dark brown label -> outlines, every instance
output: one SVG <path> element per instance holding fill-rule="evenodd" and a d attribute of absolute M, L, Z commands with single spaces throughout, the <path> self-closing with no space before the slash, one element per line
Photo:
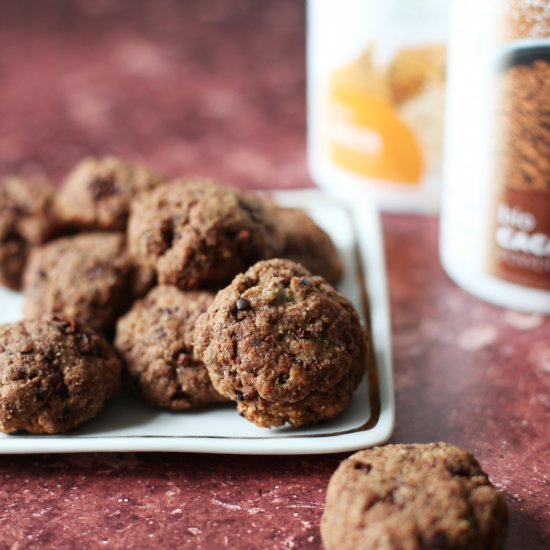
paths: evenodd
<path fill-rule="evenodd" d="M 496 221 L 491 236 L 491 260 L 489 269 L 492 274 L 498 277 L 520 285 L 544 289 L 550 289 L 550 193 L 530 190 L 504 189 L 497 202 Z"/>
<path fill-rule="evenodd" d="M 499 71 L 495 79 L 496 91 L 494 110 L 494 156 L 493 174 L 495 206 L 491 233 L 489 272 L 495 276 L 523 286 L 550 290 L 550 111 L 548 107 L 550 94 L 550 49 L 546 46 L 533 46 L 525 47 L 520 44 L 500 60 Z"/>

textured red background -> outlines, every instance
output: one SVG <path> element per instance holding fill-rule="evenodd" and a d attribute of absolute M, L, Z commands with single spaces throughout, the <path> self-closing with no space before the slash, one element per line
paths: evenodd
<path fill-rule="evenodd" d="M 57 180 L 84 154 L 110 152 L 147 162 L 171 174 L 206 174 L 240 186 L 269 188 L 311 185 L 305 165 L 304 42 L 304 7 L 298 0 L 118 1 L 110 0 L 0 1 L 0 173 L 44 171 Z M 504 490 L 512 512 L 508 549 L 550 548 L 550 322 L 540 317 L 518 314 L 481 303 L 455 287 L 443 273 L 437 259 L 437 220 L 428 218 L 385 215 L 384 221 L 393 321 L 397 415 L 395 442 L 450 441 L 476 452 L 495 484 Z M 320 548 L 318 529 L 326 485 L 341 456 L 277 458 L 131 454 L 115 455 L 0 457 L 0 548 L 88 547 L 127 548 L 190 546 L 196 548 Z"/>

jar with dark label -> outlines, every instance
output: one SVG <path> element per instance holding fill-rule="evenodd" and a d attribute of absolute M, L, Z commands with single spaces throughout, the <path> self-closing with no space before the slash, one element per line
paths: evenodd
<path fill-rule="evenodd" d="M 441 255 L 443 264 L 449 275 L 463 287 L 482 298 L 503 306 L 534 312 L 550 313 L 550 2 L 546 0 L 512 0 L 498 1 L 456 0 L 453 10 L 449 61 L 445 169 L 441 232 Z"/>

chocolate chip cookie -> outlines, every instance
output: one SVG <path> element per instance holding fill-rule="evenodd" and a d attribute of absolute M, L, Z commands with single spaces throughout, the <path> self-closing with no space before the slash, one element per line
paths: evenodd
<path fill-rule="evenodd" d="M 391 445 L 358 452 L 342 462 L 329 482 L 325 510 L 321 524 L 321 534 L 325 550 L 341 550 L 362 548 L 396 550 L 417 550 L 431 548 L 435 549 L 494 550 L 501 548 L 506 533 L 507 519 L 507 508 L 504 498 L 493 486 L 475 458 L 465 450 L 443 443 L 431 444 Z"/>
<path fill-rule="evenodd" d="M 20 288 L 23 271 L 29 251 L 32 247 L 42 243 L 52 237 L 58 227 L 53 215 L 52 208 L 54 189 L 48 182 L 28 180 L 12 176 L 0 180 L 0 284 L 16 290 Z"/>
<path fill-rule="evenodd" d="M 59 239 L 34 249 L 30 256 L 24 278 L 25 308 L 25 317 L 30 318 L 53 314 L 58 314 L 77 319 L 108 335 L 113 331 L 117 318 L 131 305 L 135 291 L 134 287 L 135 267 L 126 251 L 124 235 L 119 233 L 97 232 L 95 233 L 83 233 L 76 236 Z"/>
<path fill-rule="evenodd" d="M 197 321 L 195 336 L 195 350 L 205 363 L 216 391 L 237 402 L 239 413 L 259 426 L 270 427 L 285 425 L 302 426 L 334 418 L 345 408 L 364 374 L 367 361 L 366 335 L 352 304 L 321 277 L 313 275 L 304 267 L 289 260 L 274 259 L 257 263 L 245 273 L 238 275 L 228 287 L 220 291 L 206 312 Z"/>
<path fill-rule="evenodd" d="M 0 431 L 7 433 L 25 431 L 34 434 L 53 434 L 69 431 L 95 416 L 118 388 L 121 370 L 121 363 L 115 352 L 103 338 L 88 327 L 72 320 L 63 318 L 53 318 L 22 321 L 0 327 Z"/>
<path fill-rule="evenodd" d="M 285 242 L 281 257 L 290 259 L 303 265 L 314 274 L 324 277 L 329 283 L 336 285 L 343 276 L 343 265 L 338 251 L 329 235 L 314 222 L 303 210 L 292 208 L 282 208 L 276 207 L 277 222 L 284 236 Z"/>
<path fill-rule="evenodd" d="M 193 350 L 193 333 L 196 320 L 207 308 L 215 295 L 206 291 L 181 291 L 172 286 L 159 286 L 154 289 L 142 300 L 136 303 L 128 313 L 118 321 L 115 345 L 126 364 L 132 384 L 148 403 L 154 406 L 167 409 L 178 410 L 197 408 L 213 403 L 228 401 L 214 390 L 206 369 Z"/>
<path fill-rule="evenodd" d="M 160 284 L 172 284 L 184 289 L 219 287 L 260 259 L 272 257 L 282 248 L 282 238 L 270 209 L 263 200 L 253 195 L 241 193 L 210 181 L 189 180 L 168 183 L 150 192 L 141 195 L 133 202 L 128 231 L 129 249 L 138 262 L 156 268 Z"/>
<path fill-rule="evenodd" d="M 56 210 L 59 217 L 69 228 L 80 230 L 110 230 L 125 231 L 131 200 L 142 191 L 152 189 L 164 181 L 160 175 L 144 167 L 131 165 L 111 156 L 97 159 L 90 157 L 81 161 L 67 177 L 56 201 Z"/>

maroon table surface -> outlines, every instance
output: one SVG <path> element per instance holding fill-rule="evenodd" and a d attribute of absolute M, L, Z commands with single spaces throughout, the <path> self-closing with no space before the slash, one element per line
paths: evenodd
<path fill-rule="evenodd" d="M 305 159 L 304 5 L 297 0 L 119 1 L 112 0 L 4 1 L 0 1 L 0 174 L 44 172 L 57 180 L 84 155 L 110 152 L 146 162 L 172 175 L 206 175 L 243 187 L 297 187 L 310 185 Z M 496 485 L 504 491 L 512 512 L 507 549 L 550 549 L 550 322 L 544 317 L 514 313 L 482 303 L 457 288 L 442 271 L 437 255 L 437 219 L 412 216 L 383 216 L 392 314 L 397 423 L 392 442 L 423 442 L 444 440 L 473 450 Z M 188 546 L 196 548 L 320 548 L 319 524 L 328 479 L 343 456 L 251 457 L 179 454 L 99 454 L 91 455 L 8 456 L 0 457 L 0 548 L 92 547 L 129 548 Z"/>

